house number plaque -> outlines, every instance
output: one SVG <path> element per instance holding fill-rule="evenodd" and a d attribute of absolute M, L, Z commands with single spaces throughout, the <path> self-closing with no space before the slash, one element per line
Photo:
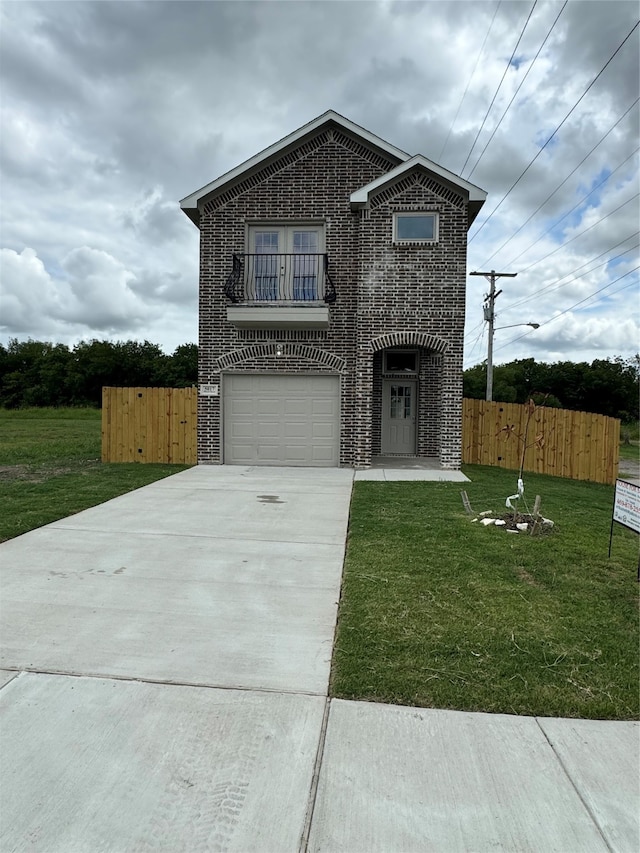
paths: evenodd
<path fill-rule="evenodd" d="M 219 384 L 201 384 L 199 390 L 200 396 L 219 396 Z"/>

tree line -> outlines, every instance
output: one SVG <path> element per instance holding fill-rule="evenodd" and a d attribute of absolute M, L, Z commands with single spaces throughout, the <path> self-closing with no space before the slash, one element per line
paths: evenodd
<path fill-rule="evenodd" d="M 493 399 L 502 402 L 524 403 L 531 398 L 544 405 L 605 415 L 627 422 L 638 420 L 640 401 L 639 389 L 640 371 L 640 355 L 626 360 L 620 357 L 588 363 L 560 362 L 549 364 L 530 359 L 517 360 L 494 368 L 493 389 Z M 486 362 L 464 371 L 464 396 L 484 400 L 486 391 Z"/>
<path fill-rule="evenodd" d="M 0 406 L 11 408 L 31 406 L 100 406 L 102 386 L 186 387 L 197 383 L 197 344 L 188 343 L 178 346 L 171 355 L 165 354 L 159 346 L 150 342 L 94 340 L 80 343 L 70 348 L 63 344 L 30 340 L 22 342 L 12 338 L 6 347 L 0 343 Z M 524 403 L 531 397 L 545 405 L 597 413 L 619 418 L 625 422 L 638 419 L 639 399 L 640 356 L 625 360 L 620 357 L 588 363 L 561 362 L 550 364 L 525 359 L 494 367 L 493 398 L 498 401 Z M 481 364 L 464 371 L 464 397 L 484 399 L 486 388 L 486 364 Z"/>
<path fill-rule="evenodd" d="M 94 340 L 80 343 L 70 348 L 65 345 L 31 340 L 24 342 L 12 338 L 6 347 L 0 344 L 0 407 L 17 408 L 31 406 L 86 406 L 101 407 L 102 386 L 173 387 L 187 387 L 197 383 L 197 345 L 189 343 L 178 346 L 172 355 L 165 354 L 159 346 L 146 341 L 142 343 L 133 341 L 117 342 Z"/>

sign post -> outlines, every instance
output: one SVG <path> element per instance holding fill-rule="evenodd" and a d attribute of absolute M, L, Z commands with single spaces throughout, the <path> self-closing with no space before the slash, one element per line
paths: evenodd
<path fill-rule="evenodd" d="M 613 510 L 610 533 L 609 550 L 608 556 L 611 557 L 612 538 L 614 521 L 640 534 L 640 486 L 623 480 L 616 479 Z M 640 582 L 640 561 L 639 559 L 638 572 L 638 579 Z"/>

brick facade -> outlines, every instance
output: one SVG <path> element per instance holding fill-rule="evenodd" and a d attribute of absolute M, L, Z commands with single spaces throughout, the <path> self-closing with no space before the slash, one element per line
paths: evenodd
<path fill-rule="evenodd" d="M 228 372 L 265 370 L 283 373 L 333 373 L 341 376 L 341 419 L 340 464 L 365 467 L 380 453 L 382 409 L 381 402 L 383 351 L 390 348 L 418 351 L 418 396 L 417 455 L 439 457 L 442 467 L 458 468 L 461 461 L 462 368 L 468 214 L 465 195 L 418 167 L 373 194 L 365 210 L 352 210 L 350 195 L 396 168 L 401 161 L 330 122 L 300 144 L 205 200 L 200 213 L 200 344 L 199 383 L 220 385 Z M 325 245 L 338 298 L 330 308 L 330 329 L 321 331 L 240 330 L 227 321 L 224 285 L 231 270 L 232 255 L 250 251 L 245 244 L 248 225 L 261 222 L 324 223 Z M 221 396 L 200 398 L 198 413 L 198 462 L 221 463 Z M 439 214 L 439 237 L 434 244 L 393 245 L 393 212 L 426 211 Z"/>

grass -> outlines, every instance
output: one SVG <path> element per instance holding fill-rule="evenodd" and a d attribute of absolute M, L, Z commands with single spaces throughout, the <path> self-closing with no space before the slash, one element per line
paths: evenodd
<path fill-rule="evenodd" d="M 85 509 L 184 469 L 189 466 L 164 465 L 114 464 L 102 465 L 100 461 L 101 415 L 100 410 L 79 408 L 0 410 L 0 542 Z"/>
<path fill-rule="evenodd" d="M 640 446 L 638 442 L 632 442 L 629 445 L 620 443 L 619 453 L 621 459 L 628 459 L 636 461 L 640 461 Z"/>
<path fill-rule="evenodd" d="M 543 514 L 556 522 L 552 534 L 532 537 L 474 524 L 464 512 L 458 483 L 355 483 L 330 692 L 337 697 L 432 707 L 517 714 L 630 720 L 638 717 L 638 536 L 615 524 L 612 558 L 607 557 L 613 498 L 612 487 L 528 474 L 525 479 L 528 504 L 540 493 Z M 467 492 L 475 511 L 500 510 L 506 496 L 514 493 L 516 474 L 502 469 L 469 466 Z"/>
<path fill-rule="evenodd" d="M 553 534 L 532 538 L 471 524 L 462 507 L 459 485 L 447 483 L 359 483 L 355 484 L 331 685 L 333 696 L 433 707 L 553 716 L 630 719 L 638 717 L 638 684 L 637 535 L 616 524 L 611 559 L 607 558 L 613 491 L 610 487 L 527 474 L 527 499 L 541 493 L 543 512 L 556 522 Z M 0 411 L 0 542 L 176 472 L 189 466 L 100 463 L 100 411 L 89 409 L 41 409 Z M 465 486 L 475 510 L 499 509 L 515 486 L 515 473 L 492 468 L 468 468 L 472 483 Z"/>

